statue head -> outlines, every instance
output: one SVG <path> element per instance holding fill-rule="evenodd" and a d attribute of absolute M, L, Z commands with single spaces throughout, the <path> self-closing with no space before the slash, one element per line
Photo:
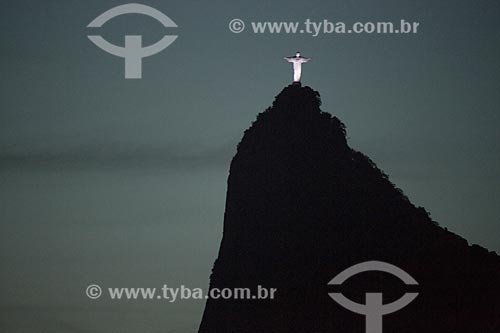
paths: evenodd
<path fill-rule="evenodd" d="M 296 57 L 300 57 L 300 53 L 298 50 L 296 53 Z"/>

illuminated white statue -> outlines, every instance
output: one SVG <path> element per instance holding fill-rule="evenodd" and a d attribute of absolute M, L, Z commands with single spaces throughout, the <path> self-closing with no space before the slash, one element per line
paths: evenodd
<path fill-rule="evenodd" d="M 301 72 L 301 67 L 302 63 L 305 63 L 312 59 L 311 58 L 307 58 L 301 57 L 300 53 L 298 50 L 296 54 L 297 55 L 290 57 L 283 58 L 289 62 L 293 63 L 294 77 L 294 82 L 300 82 Z"/>

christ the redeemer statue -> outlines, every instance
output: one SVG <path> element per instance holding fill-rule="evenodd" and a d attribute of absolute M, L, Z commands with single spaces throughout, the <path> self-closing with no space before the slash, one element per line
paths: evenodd
<path fill-rule="evenodd" d="M 300 82 L 301 72 L 301 67 L 302 63 L 305 63 L 312 59 L 311 58 L 307 58 L 301 57 L 300 53 L 298 50 L 296 54 L 297 55 L 290 57 L 283 58 L 289 62 L 293 63 L 294 77 L 294 82 Z"/>

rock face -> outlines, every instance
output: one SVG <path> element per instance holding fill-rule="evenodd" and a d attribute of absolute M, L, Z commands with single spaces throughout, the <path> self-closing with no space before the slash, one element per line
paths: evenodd
<path fill-rule="evenodd" d="M 382 292 L 385 304 L 397 300 L 410 289 L 419 293 L 418 297 L 405 308 L 383 317 L 383 332 L 487 332 L 500 333 L 500 257 L 476 245 L 469 246 L 466 240 L 438 226 L 423 208 L 417 208 L 408 199 L 369 158 L 347 146 L 344 126 L 339 119 L 321 111 L 319 93 L 309 88 L 294 84 L 283 89 L 270 108 L 263 112 L 245 133 L 231 164 L 228 184 L 223 238 L 210 280 L 210 288 L 251 288 L 256 294 L 257 286 L 278 288 L 274 299 L 227 300 L 213 299 L 207 301 L 199 331 L 203 333 L 248 332 L 365 332 L 365 316 L 351 312 L 332 300 L 328 293 L 334 291 L 328 282 L 346 268 L 370 260 L 387 262 L 404 270 L 418 282 L 418 286 L 408 287 L 389 273 L 367 272 L 352 277 L 336 290 L 358 303 L 364 304 L 366 292 Z"/>

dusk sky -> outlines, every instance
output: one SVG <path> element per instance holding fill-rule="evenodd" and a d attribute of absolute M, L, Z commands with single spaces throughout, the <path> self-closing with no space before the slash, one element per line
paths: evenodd
<path fill-rule="evenodd" d="M 368 155 L 417 206 L 423 206 L 441 226 L 490 250 L 500 252 L 500 112 L 500 5 L 499 1 L 370 1 L 140 1 L 167 14 L 179 27 L 166 28 L 153 18 L 142 15 L 123 15 L 110 20 L 101 28 L 86 28 L 91 21 L 105 11 L 127 1 L 21 0 L 4 2 L 0 14 L 0 266 L 0 332 L 195 332 L 200 321 L 205 301 L 135 301 L 89 300 L 84 289 L 91 283 L 107 287 L 138 287 L 185 286 L 206 288 L 221 238 L 229 163 L 246 128 L 292 80 L 292 66 L 282 59 L 298 51 L 313 60 L 303 65 L 302 83 L 320 92 L 324 110 L 344 121 L 350 146 Z M 308 18 L 313 21 L 348 22 L 419 21 L 418 34 L 289 34 L 253 33 L 250 22 L 303 22 Z M 124 80 L 124 60 L 101 50 L 86 38 L 89 34 L 99 34 L 113 44 L 123 45 L 125 35 L 143 35 L 143 45 L 153 44 L 166 34 L 179 36 L 176 41 L 159 54 L 143 59 L 142 80 Z M 234 17 L 244 20 L 247 29 L 235 35 L 227 26 Z"/>

